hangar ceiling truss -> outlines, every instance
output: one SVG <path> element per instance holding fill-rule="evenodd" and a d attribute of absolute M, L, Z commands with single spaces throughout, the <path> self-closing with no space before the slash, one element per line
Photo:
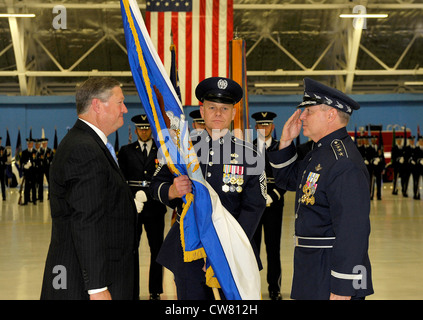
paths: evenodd
<path fill-rule="evenodd" d="M 290 0 L 286 1 L 256 0 L 234 0 L 234 27 L 237 37 L 245 39 L 247 46 L 247 79 L 250 94 L 285 94 L 302 93 L 302 78 L 309 76 L 350 93 L 370 93 L 423 92 L 423 0 L 381 0 L 371 1 L 325 0 Z M 36 18 L 0 18 L 0 94 L 17 95 L 51 95 L 72 94 L 76 84 L 89 76 L 112 76 L 121 79 L 126 93 L 136 93 L 126 55 L 125 41 L 121 21 L 119 1 L 88 1 L 76 0 L 58 1 L 24 0 L 0 0 L 0 13 L 35 13 Z M 387 19 L 340 19 L 340 13 L 352 13 L 357 6 L 364 7 L 367 13 L 388 13 Z M 57 14 L 57 5 L 66 8 L 67 28 L 55 28 L 53 22 Z M 145 12 L 145 1 L 138 1 L 141 11 Z"/>

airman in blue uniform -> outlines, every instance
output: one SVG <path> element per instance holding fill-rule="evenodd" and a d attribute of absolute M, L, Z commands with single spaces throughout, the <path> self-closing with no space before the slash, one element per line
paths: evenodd
<path fill-rule="evenodd" d="M 404 138 L 400 135 L 396 135 L 395 138 L 396 142 L 391 151 L 391 161 L 393 169 L 393 189 L 392 193 L 393 195 L 397 195 L 398 193 L 398 189 L 397 185 L 398 179 L 402 170 L 402 166 L 404 165 L 404 153 L 403 142 Z"/>
<path fill-rule="evenodd" d="M 23 175 L 25 180 L 24 183 L 24 201 L 21 205 L 27 205 L 31 200 L 35 206 L 36 202 L 36 157 L 37 153 L 34 147 L 34 139 L 30 138 L 26 138 L 28 149 L 23 150 L 20 160 L 20 167 L 23 168 Z M 32 194 L 32 197 L 29 196 Z"/>
<path fill-rule="evenodd" d="M 3 201 L 7 200 L 6 199 L 6 194 L 5 173 L 7 158 L 7 150 L 2 146 L 1 145 L 2 137 L 0 137 L 0 180 L 2 196 Z"/>
<path fill-rule="evenodd" d="M 271 300 L 281 300 L 282 298 L 280 291 L 282 278 L 281 257 L 280 248 L 281 250 L 282 223 L 283 217 L 284 195 L 286 191 L 276 186 L 274 181 L 272 169 L 266 155 L 267 152 L 278 150 L 279 145 L 279 141 L 272 137 L 272 133 L 274 129 L 274 119 L 277 115 L 274 112 L 263 111 L 252 114 L 256 122 L 257 138 L 252 142 L 265 157 L 266 163 L 265 169 L 267 180 L 267 186 L 266 207 L 255 234 L 254 239 L 259 252 L 262 239 L 262 230 L 264 233 L 264 239 L 267 257 L 267 277 L 269 296 Z"/>
<path fill-rule="evenodd" d="M 423 176 L 423 136 L 419 135 L 417 137 L 417 145 L 414 149 L 413 151 L 411 163 L 412 163 L 413 185 L 413 190 L 414 194 L 413 199 L 418 200 L 420 200 L 421 197 L 420 192 L 420 177 Z"/>
<path fill-rule="evenodd" d="M 150 124 L 145 114 L 139 114 L 130 119 L 135 125 L 135 132 L 137 136 L 137 141 L 121 147 L 118 153 L 118 163 L 135 199 L 138 213 L 137 222 L 137 238 L 139 243 L 142 233 L 143 225 L 144 227 L 150 249 L 149 291 L 150 295 L 150 300 L 160 300 L 160 296 L 163 292 L 163 267 L 155 261 L 164 239 L 165 215 L 167 208 L 163 204 L 154 199 L 150 193 L 149 188 L 151 181 L 153 175 L 158 166 L 157 154 L 158 150 L 152 137 Z"/>
<path fill-rule="evenodd" d="M 256 150 L 253 145 L 233 136 L 229 130 L 230 125 L 235 115 L 234 105 L 242 98 L 243 92 L 241 87 L 233 80 L 219 77 L 213 77 L 202 80 L 196 89 L 196 97 L 204 104 L 199 108 L 206 127 L 193 143 L 205 179 L 217 193 L 223 206 L 233 215 L 245 232 L 254 249 L 253 238 L 256 229 L 266 204 L 266 179 L 264 171 L 264 159 Z M 204 259 L 184 263 L 180 232 L 180 217 L 183 203 L 181 197 L 192 191 L 192 185 L 188 177 L 183 175 L 175 178 L 166 165 L 161 165 L 153 177 L 150 189 L 155 198 L 170 207 L 177 209 L 177 217 L 162 246 L 157 261 L 174 273 L 178 300 L 201 300 L 214 299 L 212 289 L 206 286 L 205 282 Z M 256 249 L 256 259 L 260 261 Z"/>
<path fill-rule="evenodd" d="M 278 151 L 268 153 L 270 162 L 273 168 L 276 185 L 286 190 L 296 191 L 295 204 L 295 235 L 296 245 L 294 253 L 294 271 L 291 298 L 296 299 L 361 299 L 373 293 L 370 262 L 368 254 L 370 227 L 369 215 L 370 211 L 369 176 L 362 157 L 345 128 L 353 111 L 359 109 L 359 104 L 343 93 L 306 77 L 304 81 L 304 93 L 303 102 L 298 106 L 305 111 L 297 110 L 284 125 Z M 297 161 L 297 155 L 293 141 L 303 127 L 303 134 L 314 141 L 313 149 L 301 161 Z"/>

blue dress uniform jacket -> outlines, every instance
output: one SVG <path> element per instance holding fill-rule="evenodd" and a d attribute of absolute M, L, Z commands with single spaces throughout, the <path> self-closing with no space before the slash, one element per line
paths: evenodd
<path fill-rule="evenodd" d="M 23 175 L 25 179 L 24 190 L 24 205 L 31 201 L 36 204 L 36 156 L 37 152 L 33 147 L 32 152 L 27 149 L 23 150 L 20 160 L 20 164 L 23 171 Z M 30 160 L 31 166 L 27 169 L 25 169 L 24 166 Z"/>
<path fill-rule="evenodd" d="M 0 146 L 0 180 L 2 195 L 2 199 L 4 200 L 6 199 L 6 195 L 5 190 L 6 190 L 5 185 L 5 173 L 7 158 L 7 151 L 4 147 Z"/>
<path fill-rule="evenodd" d="M 275 183 L 271 166 L 266 155 L 269 152 L 278 150 L 279 145 L 279 141 L 272 138 L 269 146 L 265 151 L 266 162 L 265 169 L 267 180 L 267 194 L 272 199 L 272 203 L 266 206 L 262 217 L 254 236 L 255 244 L 259 253 L 262 239 L 262 228 L 264 232 L 264 242 L 266 247 L 267 261 L 267 275 L 268 289 L 271 294 L 280 292 L 280 288 L 282 279 L 282 272 L 280 256 L 282 229 L 284 199 L 284 195 L 286 191 L 278 187 Z M 257 147 L 257 139 L 252 143 Z"/>
<path fill-rule="evenodd" d="M 130 187 L 134 197 L 137 191 L 142 190 L 146 193 L 147 201 L 144 205 L 142 212 L 148 216 L 152 216 L 158 213 L 166 214 L 166 206 L 154 200 L 149 190 L 149 186 L 151 182 L 154 173 L 158 166 L 157 155 L 157 147 L 153 141 L 150 152 L 145 160 L 143 157 L 140 144 L 137 140 L 136 142 L 121 147 L 118 153 L 118 159 L 119 165 Z"/>
<path fill-rule="evenodd" d="M 229 133 L 217 140 L 213 141 L 205 129 L 193 142 L 200 164 L 203 175 L 219 196 L 222 204 L 236 219 L 244 230 L 251 242 L 253 236 L 265 207 L 266 184 L 264 170 L 264 160 L 251 144 L 234 137 Z M 182 199 L 174 199 L 169 202 L 168 193 L 174 177 L 166 165 L 160 165 L 153 178 L 151 186 L 152 193 L 155 198 L 172 208 L 177 208 L 177 222 L 173 225 L 163 243 L 157 261 L 175 274 L 175 277 L 187 279 L 205 279 L 205 274 L 202 270 L 204 263 L 202 259 L 191 262 L 184 262 L 180 234 L 179 216 L 182 211 Z M 225 170 L 235 169 L 239 174 L 239 183 L 230 183 L 225 175 Z M 260 257 L 256 256 L 258 262 Z M 251 160 L 250 156 L 255 157 Z"/>
<path fill-rule="evenodd" d="M 296 161 L 296 152 L 293 142 L 289 147 L 268 154 L 274 170 L 276 184 L 285 190 L 296 191 L 295 221 L 296 245 L 294 255 L 294 272 L 291 296 L 294 299 L 328 299 L 331 293 L 344 296 L 363 297 L 373 293 L 370 263 L 368 253 L 370 226 L 369 215 L 370 211 L 369 174 L 364 164 L 363 159 L 346 130 L 342 128 L 330 134 L 318 141 L 302 161 Z"/>
<path fill-rule="evenodd" d="M 149 190 L 149 186 L 153 175 L 158 166 L 157 155 L 157 148 L 153 141 L 151 149 L 146 158 L 142 153 L 142 149 L 139 142 L 135 142 L 124 146 L 123 145 L 118 153 L 118 159 L 119 165 L 126 179 L 134 197 L 137 192 L 141 190 L 145 192 L 148 200 L 144 203 L 143 210 L 138 214 L 137 225 L 137 238 L 139 242 L 142 234 L 142 226 L 144 225 L 150 249 L 149 293 L 163 293 L 162 282 L 163 273 L 162 266 L 156 262 L 157 255 L 163 242 L 165 225 L 164 216 L 167 210 L 165 205 L 153 199 Z"/>
<path fill-rule="evenodd" d="M 395 145 L 392 147 L 391 154 L 391 161 L 393 168 L 394 173 L 393 180 L 393 194 L 397 194 L 398 192 L 397 183 L 398 177 L 401 171 L 401 168 L 403 165 L 404 160 L 403 155 L 403 151 L 404 151 L 402 146 Z"/>

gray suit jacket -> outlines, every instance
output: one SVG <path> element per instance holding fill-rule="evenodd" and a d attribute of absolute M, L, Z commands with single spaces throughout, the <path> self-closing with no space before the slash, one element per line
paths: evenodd
<path fill-rule="evenodd" d="M 60 143 L 50 169 L 50 196 L 52 223 L 52 235 L 45 268 L 41 295 L 41 299 L 89 299 L 87 290 L 108 287 L 113 299 L 132 299 L 139 288 L 133 279 L 138 279 L 138 256 L 135 230 L 136 224 L 136 210 L 131 192 L 121 172 L 100 137 L 87 125 L 78 119 L 74 126 Z"/>

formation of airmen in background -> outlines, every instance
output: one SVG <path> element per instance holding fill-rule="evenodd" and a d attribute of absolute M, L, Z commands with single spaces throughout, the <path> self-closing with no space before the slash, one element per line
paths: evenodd
<path fill-rule="evenodd" d="M 44 177 L 45 175 L 48 185 L 49 179 L 49 171 L 50 165 L 53 159 L 53 151 L 48 146 L 48 138 L 36 139 L 29 138 L 26 140 L 27 144 L 27 149 L 23 150 L 19 160 L 20 167 L 23 172 L 23 182 L 20 184 L 24 186 L 24 200 L 20 199 L 19 204 L 22 205 L 27 205 L 30 201 L 35 205 L 37 201 L 43 202 L 44 198 L 43 192 L 44 190 Z"/>
<path fill-rule="evenodd" d="M 413 198 L 419 200 L 421 196 L 419 187 L 420 177 L 423 177 L 423 137 L 419 133 L 416 146 L 416 136 L 410 136 L 405 140 L 403 135 L 396 134 L 391 152 L 391 162 L 386 164 L 383 150 L 383 146 L 379 142 L 379 136 L 360 136 L 356 138 L 357 143 L 357 147 L 362 155 L 370 175 L 371 179 L 370 194 L 372 199 L 374 198 L 375 188 L 377 200 L 382 200 L 382 189 L 383 176 L 388 166 L 392 166 L 393 172 L 393 187 L 392 194 L 397 196 L 400 186 L 403 197 L 408 197 L 408 187 L 411 176 L 413 179 Z"/>
<path fill-rule="evenodd" d="M 48 138 L 44 138 L 38 139 L 26 138 L 27 148 L 15 156 L 14 164 L 17 169 L 19 177 L 23 177 L 20 183 L 20 195 L 18 204 L 23 205 L 27 205 L 30 201 L 35 205 L 37 201 L 44 202 L 44 176 L 48 186 L 49 176 L 49 170 L 54 154 L 53 150 L 48 147 Z M 16 177 L 16 171 L 7 170 L 7 166 L 10 165 L 9 155 L 5 147 L 0 146 L 0 178 L 2 193 L 2 198 L 4 202 L 6 198 L 5 186 L 16 187 L 18 184 L 18 177 Z M 1 136 L 0 143 L 1 145 Z"/>
<path fill-rule="evenodd" d="M 391 162 L 386 164 L 383 148 L 379 142 L 379 136 L 375 135 L 371 136 L 361 135 L 356 138 L 357 147 L 362 155 L 369 172 L 371 178 L 370 195 L 373 200 L 376 191 L 376 199 L 382 200 L 382 193 L 383 177 L 388 167 L 391 166 L 393 170 L 393 185 L 392 194 L 397 196 L 399 189 L 404 197 L 408 197 L 408 187 L 411 176 L 413 183 L 413 199 L 420 200 L 420 177 L 423 177 L 423 136 L 418 133 L 416 143 L 416 136 L 409 135 L 405 141 L 403 133 L 396 133 L 391 153 Z M 49 175 L 49 169 L 54 155 L 54 151 L 48 147 L 48 138 L 37 139 L 27 138 L 27 149 L 23 150 L 21 154 L 15 157 L 15 163 L 22 174 L 21 193 L 24 196 L 19 199 L 19 205 L 27 205 L 30 201 L 34 204 L 38 201 L 43 202 L 44 198 L 43 196 L 44 178 L 45 177 L 48 185 Z M 3 201 L 6 201 L 6 186 L 13 186 L 6 173 L 7 159 L 7 153 L 5 148 L 1 144 L 1 136 L 0 138 L 0 181 Z"/>

